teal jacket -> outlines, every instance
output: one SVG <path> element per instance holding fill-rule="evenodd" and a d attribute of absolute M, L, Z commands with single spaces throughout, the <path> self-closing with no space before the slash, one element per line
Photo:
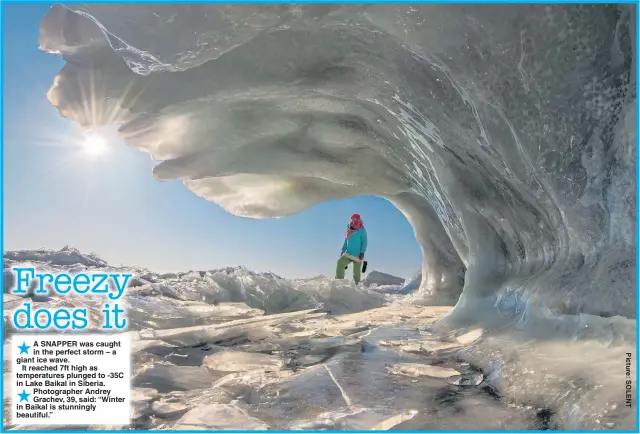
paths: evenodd
<path fill-rule="evenodd" d="M 362 254 L 364 254 L 367 248 L 367 234 L 364 227 L 359 229 L 350 235 L 349 238 L 346 238 L 343 245 L 341 253 L 344 254 L 345 252 L 353 256 L 358 257 Z"/>

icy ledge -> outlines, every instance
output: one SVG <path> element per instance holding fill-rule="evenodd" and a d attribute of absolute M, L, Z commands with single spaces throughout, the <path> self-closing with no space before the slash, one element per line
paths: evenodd
<path fill-rule="evenodd" d="M 472 323 L 500 315 L 515 321 L 527 308 L 560 314 L 635 317 L 635 50 L 635 10 L 629 5 L 364 5 L 270 5 L 55 5 L 42 22 L 39 41 L 42 49 L 68 58 L 47 95 L 61 115 L 87 128 L 114 123 L 127 143 L 161 161 L 153 172 L 158 180 L 182 179 L 186 187 L 237 215 L 256 218 L 285 217 L 327 200 L 368 194 L 386 197 L 407 216 L 423 251 L 419 296 L 431 304 L 458 304 L 453 318 Z"/>

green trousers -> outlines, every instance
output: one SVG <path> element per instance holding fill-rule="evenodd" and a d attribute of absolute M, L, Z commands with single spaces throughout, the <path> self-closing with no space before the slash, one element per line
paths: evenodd
<path fill-rule="evenodd" d="M 361 278 L 361 267 L 362 263 L 353 261 L 349 258 L 345 256 L 341 256 L 337 263 L 336 272 L 336 279 L 344 279 L 345 275 L 345 270 L 347 266 L 351 263 L 353 263 L 353 275 L 355 283 L 358 284 Z"/>

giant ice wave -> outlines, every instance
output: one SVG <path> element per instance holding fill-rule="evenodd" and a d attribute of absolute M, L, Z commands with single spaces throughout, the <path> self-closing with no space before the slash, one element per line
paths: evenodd
<path fill-rule="evenodd" d="M 610 346 L 633 345 L 636 312 L 635 283 L 636 46 L 635 5 L 104 5 L 72 4 L 53 7 L 41 24 L 40 47 L 67 59 L 47 97 L 63 116 L 86 128 L 115 123 L 127 143 L 161 161 L 153 171 L 158 180 L 182 179 L 186 187 L 237 215 L 258 218 L 287 216 L 327 200 L 370 194 L 386 197 L 408 217 L 423 252 L 419 294 L 426 304 L 456 304 L 449 320 L 457 324 L 515 324 L 547 339 L 590 338 Z M 564 427 L 583 424 L 566 415 Z"/>

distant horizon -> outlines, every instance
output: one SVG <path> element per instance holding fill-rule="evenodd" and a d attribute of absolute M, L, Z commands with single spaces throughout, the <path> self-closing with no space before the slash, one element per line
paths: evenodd
<path fill-rule="evenodd" d="M 50 8 L 49 4 L 12 4 L 2 4 L 4 15 L 4 117 L 3 121 L 4 181 L 4 251 L 46 249 L 57 250 L 68 244 L 83 252 L 94 252 L 109 263 L 170 272 L 241 265 L 252 270 L 266 270 L 284 277 L 299 276 L 333 275 L 343 242 L 345 228 L 352 213 L 361 214 L 370 239 L 366 255 L 370 269 L 409 279 L 421 268 L 422 256 L 412 228 L 402 213 L 384 198 L 364 196 L 325 202 L 292 216 L 275 219 L 250 219 L 233 216 L 219 206 L 195 195 L 179 181 L 161 182 L 154 180 L 152 170 L 156 163 L 146 154 L 130 147 L 114 133 L 116 127 L 108 127 L 107 142 L 97 143 L 103 152 L 95 156 L 83 145 L 86 140 L 71 121 L 62 117 L 45 96 L 64 63 L 59 55 L 44 53 L 38 49 L 39 24 Z"/>
<path fill-rule="evenodd" d="M 3 253 L 3 259 L 7 252 L 34 252 L 44 250 L 54 252 L 59 252 L 71 250 L 77 251 L 82 255 L 91 255 L 103 260 L 109 267 L 140 268 L 156 274 L 170 274 L 220 270 L 226 268 L 244 268 L 252 272 L 259 274 L 265 274 L 269 273 L 285 279 L 307 279 L 321 276 L 323 277 L 332 278 L 333 276 L 322 273 L 308 276 L 287 276 L 281 275 L 271 270 L 262 270 L 250 268 L 242 264 L 231 264 L 220 266 L 213 268 L 198 268 L 170 270 L 161 270 L 153 269 L 134 264 L 116 264 L 107 260 L 97 252 L 86 252 L 69 245 L 66 245 L 59 249 L 43 247 L 36 248 L 16 249 L 5 249 Z M 415 274 L 407 276 L 399 276 L 392 273 L 385 272 L 377 269 L 368 269 L 364 276 L 365 277 L 372 272 L 380 273 L 404 279 L 408 282 Z M 24 262 L 32 262 L 28 260 Z M 416 269 L 416 273 L 420 271 Z"/>

